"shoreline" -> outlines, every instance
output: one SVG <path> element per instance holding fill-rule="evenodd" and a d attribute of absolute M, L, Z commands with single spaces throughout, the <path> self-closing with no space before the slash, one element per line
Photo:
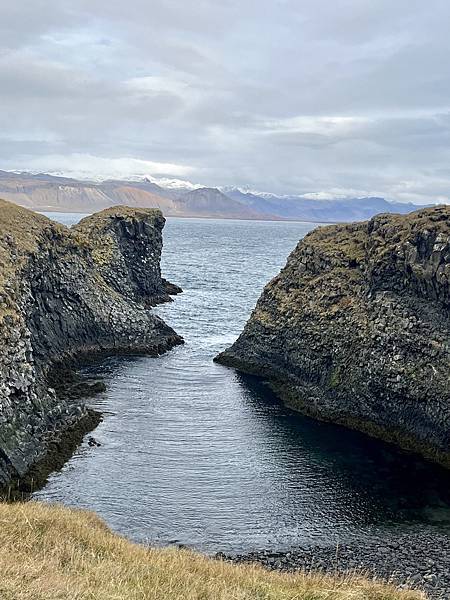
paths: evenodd
<path fill-rule="evenodd" d="M 268 386 L 283 405 L 298 414 L 325 423 L 329 423 L 350 430 L 356 431 L 375 439 L 399 448 L 410 455 L 419 457 L 433 465 L 450 472 L 450 453 L 441 452 L 425 442 L 417 439 L 395 427 L 383 427 L 372 422 L 348 416 L 344 417 L 327 414 L 323 411 L 317 410 L 317 406 L 307 404 L 297 390 L 299 382 L 294 380 L 290 381 L 287 373 L 278 372 L 275 367 L 263 363 L 253 362 L 234 354 L 229 350 L 225 350 L 212 359 L 217 363 L 234 370 L 239 373 L 257 378 L 260 382 Z M 316 396 L 321 393 L 320 387 L 316 386 Z"/>
<path fill-rule="evenodd" d="M 245 554 L 233 554 L 217 553 L 214 558 L 237 564 L 258 564 L 271 571 L 292 572 L 298 571 L 315 572 L 330 575 L 340 575 L 355 574 L 393 584 L 401 589 L 413 588 L 427 593 L 429 600 L 447 600 L 450 596 L 450 536 L 442 532 L 424 531 L 417 532 L 402 532 L 386 540 L 374 538 L 363 542 L 353 542 L 329 546 L 311 545 L 286 551 L 259 550 Z"/>
<path fill-rule="evenodd" d="M 0 490 L 0 501 L 13 502 L 18 502 L 29 500 L 34 492 L 44 487 L 50 475 L 63 467 L 81 444 L 86 434 L 94 431 L 103 419 L 103 413 L 87 407 L 86 415 L 73 425 L 63 429 L 59 429 L 50 435 L 45 454 L 36 461 L 21 479 L 12 479 L 7 487 Z"/>
<path fill-rule="evenodd" d="M 198 215 L 172 215 L 162 213 L 166 219 L 197 219 L 208 220 L 231 221 L 240 221 L 284 223 L 306 223 L 319 225 L 330 225 L 340 223 L 335 221 L 312 221 L 308 220 L 281 218 L 277 219 L 271 218 L 263 219 L 236 217 L 225 217 Z M 95 213 L 87 213 L 76 210 L 66 210 L 51 208 L 53 209 L 47 208 L 44 209 L 28 208 L 38 214 L 46 215 L 51 214 L 72 214 L 88 216 Z"/>
<path fill-rule="evenodd" d="M 84 382 L 77 371 L 82 362 L 96 360 L 107 354 L 147 354 L 156 356 L 184 342 L 173 329 L 148 309 L 155 304 L 171 300 L 170 293 L 181 293 L 180 288 L 162 279 L 160 265 L 164 220 L 159 210 L 114 209 L 93 215 L 70 229 L 11 203 L 1 201 L 2 228 L 9 233 L 0 242 L 1 271 L 0 284 L 0 320 L 2 337 L 0 399 L 0 495 L 9 499 L 18 498 L 45 483 L 48 474 L 64 464 L 87 433 L 101 421 L 101 415 L 89 409 L 84 401 L 86 397 L 104 389 L 104 384 Z"/>
<path fill-rule="evenodd" d="M 80 373 L 80 368 L 99 362 L 109 356 L 143 355 L 152 357 L 156 357 L 171 350 L 185 342 L 179 336 L 175 336 L 164 343 L 155 344 L 153 348 L 129 351 L 103 352 L 79 352 L 74 358 L 59 363 L 50 368 L 47 378 L 47 383 L 56 390 L 57 399 L 72 404 L 81 404 L 85 409 L 85 414 L 74 422 L 65 427 L 56 426 L 48 435 L 45 452 L 33 463 L 25 474 L 19 479 L 11 479 L 7 486 L 0 487 L 0 501 L 22 501 L 29 498 L 32 493 L 44 487 L 50 475 L 58 471 L 68 462 L 82 442 L 85 436 L 96 429 L 103 420 L 103 413 L 87 405 L 86 400 L 106 391 L 106 387 L 102 379 L 97 378 L 93 379 Z"/>

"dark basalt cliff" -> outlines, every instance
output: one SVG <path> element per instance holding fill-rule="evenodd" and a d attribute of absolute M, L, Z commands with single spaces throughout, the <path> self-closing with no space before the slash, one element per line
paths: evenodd
<path fill-rule="evenodd" d="M 159 210 L 120 207 L 107 210 L 87 218 L 70 230 L 28 210 L 0 201 L 0 488 L 5 488 L 12 481 L 23 479 L 53 450 L 64 449 L 74 435 L 87 430 L 98 422 L 98 415 L 87 409 L 82 402 L 64 391 L 71 379 L 71 367 L 78 358 L 113 353 L 143 353 L 158 354 L 182 342 L 181 338 L 148 308 L 151 304 L 168 299 L 168 292 L 177 291 L 161 278 L 160 265 L 164 219 Z"/>
<path fill-rule="evenodd" d="M 308 415 L 357 429 L 421 453 L 447 466 L 450 462 L 450 207 L 437 207 L 416 212 L 406 216 L 382 214 L 364 223 L 320 227 L 305 237 L 290 256 L 286 266 L 266 287 L 242 334 L 233 346 L 217 357 L 218 362 L 267 379 L 287 405 Z"/>

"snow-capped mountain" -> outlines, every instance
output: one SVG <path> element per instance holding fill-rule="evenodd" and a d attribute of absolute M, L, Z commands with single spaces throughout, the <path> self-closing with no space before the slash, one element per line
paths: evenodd
<path fill-rule="evenodd" d="M 36 210 L 74 212 L 93 212 L 118 204 L 146 207 L 158 207 L 168 216 L 211 217 L 220 218 L 311 221 L 316 222 L 335 222 L 365 220 L 378 213 L 387 212 L 407 213 L 422 207 L 411 204 L 390 202 L 381 197 L 330 197 L 321 193 L 307 193 L 299 195 L 278 195 L 271 193 L 256 191 L 248 187 L 209 188 L 181 179 L 150 176 L 110 180 L 76 179 L 50 174 L 0 171 L 0 197 Z"/>

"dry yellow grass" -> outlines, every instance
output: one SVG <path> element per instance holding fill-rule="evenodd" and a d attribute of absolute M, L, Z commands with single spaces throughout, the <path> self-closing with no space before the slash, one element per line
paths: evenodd
<path fill-rule="evenodd" d="M 268 572 L 256 566 L 239 566 L 212 560 L 189 551 L 172 549 L 156 550 L 133 544 L 111 532 L 98 517 L 90 513 L 32 502 L 24 504 L 0 504 L 0 600 L 418 600 L 425 597 L 417 592 L 401 592 L 390 587 L 356 578 L 339 579 L 303 574 L 290 575 Z"/>

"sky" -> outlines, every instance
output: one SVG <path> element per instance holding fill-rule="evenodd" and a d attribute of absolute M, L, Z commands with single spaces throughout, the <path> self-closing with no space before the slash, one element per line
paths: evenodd
<path fill-rule="evenodd" d="M 421 203 L 450 201 L 450 2 L 444 0 L 194 0 L 17 0 L 3 4 L 0 27 L 0 169 L 44 171 L 84 177 L 125 177 L 145 175 L 183 179 L 209 186 L 238 186 L 284 194 L 314 194 L 318 197 L 379 195 L 389 199 Z"/>

